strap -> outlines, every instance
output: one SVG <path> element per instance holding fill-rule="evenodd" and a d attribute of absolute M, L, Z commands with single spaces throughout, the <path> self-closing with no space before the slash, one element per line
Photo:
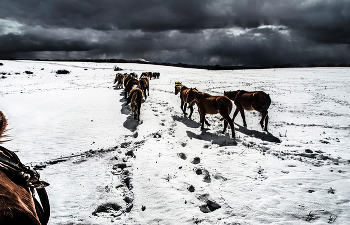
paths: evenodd
<path fill-rule="evenodd" d="M 21 163 L 17 155 L 13 152 L 1 146 L 0 147 L 0 169 L 3 169 L 9 173 L 14 175 L 13 178 L 17 181 L 19 185 L 30 188 L 31 190 L 35 189 L 37 191 L 41 204 L 41 206 L 33 194 L 33 199 L 35 203 L 37 211 L 39 217 L 42 225 L 47 225 L 50 215 L 50 206 L 48 196 L 45 187 L 50 185 L 49 183 L 40 180 L 40 176 L 38 172 L 30 169 Z"/>
<path fill-rule="evenodd" d="M 46 191 L 45 188 L 37 188 L 36 190 L 38 194 L 41 204 L 42 214 L 42 218 L 40 218 L 40 221 L 42 225 L 46 225 L 48 223 L 50 215 L 50 205 L 48 196 Z"/>

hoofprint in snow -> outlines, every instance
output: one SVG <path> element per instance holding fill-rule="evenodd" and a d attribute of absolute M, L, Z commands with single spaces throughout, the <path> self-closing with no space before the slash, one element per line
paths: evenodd
<path fill-rule="evenodd" d="M 114 88 L 115 64 L 103 63 L 25 61 L 10 61 L 2 60 L 0 85 L 0 108 L 8 118 L 9 123 L 5 147 L 15 151 L 23 162 L 39 169 L 42 178 L 51 184 L 47 189 L 52 207 L 50 224 L 347 224 L 350 220 L 350 140 L 350 104 L 349 100 L 350 68 L 315 68 L 213 71 L 141 64 L 117 64 L 127 73 L 160 72 L 160 79 L 150 79 L 150 95 L 142 104 L 140 122 L 135 121 L 123 97 L 123 90 Z M 222 135 L 223 123 L 218 115 L 205 116 L 211 125 L 201 132 L 198 111 L 196 107 L 191 120 L 182 114 L 179 96 L 174 94 L 174 85 L 176 81 L 213 95 L 220 95 L 229 90 L 266 91 L 273 100 L 269 110 L 269 133 L 262 131 L 259 124 L 260 116 L 257 112 L 246 112 L 247 128 L 243 127 L 240 114 L 235 118 L 236 140 L 231 139 L 230 128 Z M 69 70 L 70 74 L 57 74 L 56 70 Z"/>

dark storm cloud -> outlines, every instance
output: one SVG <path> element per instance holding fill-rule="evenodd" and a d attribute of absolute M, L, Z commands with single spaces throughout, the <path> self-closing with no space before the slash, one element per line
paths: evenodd
<path fill-rule="evenodd" d="M 287 1 L 273 0 L 223 0 L 219 1 L 201 0 L 182 1 L 178 0 L 163 1 L 159 0 L 138 1 L 134 0 L 44 0 L 3 0 L 0 10 L 0 57 L 5 58 L 9 56 L 20 57 L 24 52 L 26 56 L 42 56 L 41 52 L 45 52 L 46 56 L 54 57 L 56 52 L 65 57 L 61 52 L 74 52 L 71 57 L 99 58 L 104 57 L 141 58 L 151 61 L 159 61 L 180 62 L 194 64 L 250 65 L 293 63 L 302 64 L 332 62 L 336 63 L 350 62 L 349 46 L 350 42 L 350 0 L 291 0 Z"/>

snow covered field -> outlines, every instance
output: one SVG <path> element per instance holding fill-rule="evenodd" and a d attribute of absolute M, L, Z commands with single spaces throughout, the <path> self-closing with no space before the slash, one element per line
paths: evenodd
<path fill-rule="evenodd" d="M 314 68 L 214 71 L 139 64 L 122 64 L 71 62 L 11 61 L 2 60 L 0 86 L 0 108 L 8 118 L 7 142 L 3 146 L 16 152 L 23 163 L 39 168 L 42 179 L 52 184 L 47 188 L 52 210 L 49 224 L 280 224 L 350 224 L 350 94 L 350 68 Z M 272 103 L 269 110 L 269 134 L 260 129 L 258 112 L 246 112 L 247 128 L 243 128 L 240 114 L 235 118 L 236 140 L 231 139 L 230 129 L 221 135 L 223 124 L 219 115 L 205 116 L 212 126 L 200 131 L 199 116 L 196 106 L 191 120 L 182 115 L 179 96 L 174 94 L 174 85 L 176 81 L 213 95 L 223 95 L 224 91 L 241 89 L 249 91 L 261 90 L 271 95 Z M 125 104 L 122 89 L 114 89 L 113 84 L 115 75 L 114 66 L 122 67 L 126 73 L 160 72 L 160 79 L 151 79 L 150 84 L 150 97 L 142 104 L 140 122 L 136 122 Z M 68 70 L 71 74 L 56 74 L 57 70 Z"/>

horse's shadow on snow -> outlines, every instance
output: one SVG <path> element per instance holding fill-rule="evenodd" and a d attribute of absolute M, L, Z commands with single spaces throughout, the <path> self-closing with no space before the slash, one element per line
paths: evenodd
<path fill-rule="evenodd" d="M 199 128 L 201 126 L 200 123 L 194 121 L 186 117 L 174 115 L 172 116 L 173 120 L 181 122 L 187 126 L 187 127 L 192 128 Z"/>
<path fill-rule="evenodd" d="M 216 144 L 220 146 L 236 146 L 237 144 L 237 142 L 233 139 L 230 136 L 227 132 L 225 136 L 220 136 L 216 134 L 208 132 L 206 131 L 210 129 L 205 129 L 203 130 L 202 130 L 201 134 L 198 135 L 190 131 L 186 131 L 188 137 L 193 138 L 200 140 L 210 141 L 212 144 Z"/>
<path fill-rule="evenodd" d="M 130 105 L 126 105 L 126 99 L 122 98 L 124 99 L 123 101 L 121 100 L 123 102 L 121 110 L 121 113 L 128 116 L 126 120 L 123 124 L 123 126 L 133 132 L 136 130 L 139 124 L 139 121 L 136 120 L 130 110 Z"/>
<path fill-rule="evenodd" d="M 142 120 L 138 121 L 137 119 L 134 119 L 134 116 L 130 109 L 130 104 L 126 105 L 127 100 L 124 98 L 123 98 L 119 101 L 123 103 L 122 104 L 121 113 L 128 116 L 126 120 L 123 124 L 123 126 L 133 132 L 136 130 L 139 124 L 142 124 Z M 143 99 L 142 102 L 143 104 L 145 101 L 145 99 Z M 142 108 L 141 107 L 141 112 L 142 112 Z M 141 114 L 142 117 L 142 113 Z"/>
<path fill-rule="evenodd" d="M 126 120 L 123 124 L 124 127 L 128 129 L 132 132 L 134 132 L 137 128 L 139 124 L 139 121 L 135 119 L 134 119 L 133 115 L 129 115 Z"/>
<path fill-rule="evenodd" d="M 278 138 L 274 136 L 270 133 L 269 132 L 265 132 L 254 130 L 250 130 L 245 127 L 240 125 L 236 123 L 235 124 L 237 128 L 238 126 L 238 130 L 236 127 L 235 131 L 237 131 L 246 135 L 255 137 L 256 138 L 260 139 L 264 141 L 272 142 L 277 143 L 281 143 L 281 140 Z"/>

